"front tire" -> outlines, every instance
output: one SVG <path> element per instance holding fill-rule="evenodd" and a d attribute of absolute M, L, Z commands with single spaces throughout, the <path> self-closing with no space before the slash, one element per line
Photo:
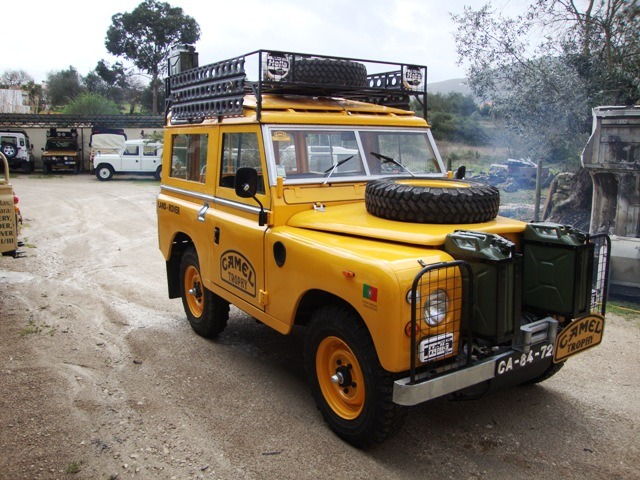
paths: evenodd
<path fill-rule="evenodd" d="M 339 437 L 358 448 L 362 448 L 384 441 L 400 429 L 406 416 L 406 410 L 392 402 L 393 381 L 390 374 L 383 369 L 379 362 L 372 340 L 366 327 L 352 311 L 340 306 L 326 306 L 315 313 L 308 328 L 305 341 L 305 365 L 311 392 L 326 422 Z"/>
<path fill-rule="evenodd" d="M 95 173 L 97 178 L 102 181 L 106 181 L 111 179 L 114 173 L 112 167 L 108 165 L 102 164 L 97 167 L 97 168 Z"/>
<path fill-rule="evenodd" d="M 183 254 L 180 267 L 181 296 L 184 309 L 187 317 L 194 331 L 203 337 L 210 338 L 215 336 L 222 332 L 226 327 L 229 315 L 229 303 L 217 295 L 207 289 L 204 285 L 201 277 L 198 257 L 194 247 L 189 247 Z"/>
<path fill-rule="evenodd" d="M 560 371 L 563 366 L 564 366 L 565 362 L 560 363 L 554 363 L 546 370 L 542 374 L 537 377 L 533 378 L 522 383 L 522 385 L 533 385 L 538 384 L 550 378 Z"/>

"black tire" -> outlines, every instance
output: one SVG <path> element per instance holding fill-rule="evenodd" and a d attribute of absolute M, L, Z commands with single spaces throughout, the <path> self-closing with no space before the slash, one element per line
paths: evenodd
<path fill-rule="evenodd" d="M 367 79 L 367 71 L 365 65 L 358 62 L 342 60 L 322 59 L 296 59 L 295 64 L 295 81 L 306 82 L 315 84 L 347 86 L 365 86 Z"/>
<path fill-rule="evenodd" d="M 27 161 L 25 160 L 21 162 L 20 166 L 23 173 L 28 174 L 32 173 L 34 169 L 34 167 L 33 162 Z"/>
<path fill-rule="evenodd" d="M 51 166 L 49 164 L 45 163 L 43 165 L 43 172 L 45 175 L 49 175 L 51 172 Z"/>
<path fill-rule="evenodd" d="M 388 177 L 371 181 L 367 184 L 365 194 L 365 204 L 368 212 L 378 217 L 397 221 L 417 223 L 453 224 L 482 223 L 494 219 L 498 213 L 500 202 L 499 190 L 493 186 L 472 182 L 449 179 L 443 179 L 408 177 Z"/>
<path fill-rule="evenodd" d="M 1 150 L 4 155 L 8 159 L 14 158 L 17 155 L 18 151 L 15 145 L 14 145 L 10 143 L 5 143 L 1 145 Z"/>
<path fill-rule="evenodd" d="M 537 377 L 533 378 L 522 383 L 522 385 L 534 385 L 542 382 L 550 378 L 560 371 L 566 362 L 560 363 L 553 363 L 547 370 Z"/>
<path fill-rule="evenodd" d="M 99 164 L 95 171 L 95 174 L 98 180 L 105 181 L 110 180 L 113 176 L 114 172 L 112 167 L 110 165 L 106 164 Z"/>
<path fill-rule="evenodd" d="M 312 395 L 324 419 L 333 431 L 345 441 L 359 448 L 363 448 L 381 442 L 396 433 L 403 425 L 408 410 L 392 402 L 393 378 L 380 365 L 372 340 L 366 327 L 353 312 L 343 307 L 330 305 L 322 308 L 315 313 L 307 329 L 304 353 L 305 366 Z"/>
<path fill-rule="evenodd" d="M 154 175 L 155 180 L 160 181 L 161 179 L 162 166 L 159 166 L 156 170 L 155 174 Z"/>
<path fill-rule="evenodd" d="M 189 247 L 182 256 L 180 267 L 180 283 L 182 302 L 187 317 L 194 331 L 203 337 L 210 338 L 216 336 L 226 328 L 229 315 L 229 303 L 206 288 L 203 284 L 200 273 L 198 255 L 193 247 Z"/>

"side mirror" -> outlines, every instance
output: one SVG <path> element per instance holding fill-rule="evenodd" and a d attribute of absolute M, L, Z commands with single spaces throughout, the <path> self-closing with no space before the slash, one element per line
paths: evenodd
<path fill-rule="evenodd" d="M 258 174 L 256 169 L 249 167 L 241 167 L 236 171 L 235 182 L 235 194 L 242 198 L 254 198 L 257 192 Z"/>
<path fill-rule="evenodd" d="M 241 167 L 236 171 L 235 180 L 235 184 L 234 186 L 236 195 L 242 198 L 253 198 L 260 207 L 259 218 L 259 226 L 264 226 L 267 222 L 267 215 L 262 204 L 256 196 L 258 188 L 258 181 L 259 179 L 257 170 L 255 168 L 247 167 Z"/>
<path fill-rule="evenodd" d="M 455 175 L 455 179 L 456 179 L 460 180 L 464 178 L 466 174 L 466 166 L 463 165 L 457 168 Z"/>

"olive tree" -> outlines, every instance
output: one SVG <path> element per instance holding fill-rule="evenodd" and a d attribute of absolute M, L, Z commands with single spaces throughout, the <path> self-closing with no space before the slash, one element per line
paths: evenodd
<path fill-rule="evenodd" d="M 66 70 L 51 72 L 47 75 L 46 90 L 49 105 L 54 108 L 63 106 L 69 103 L 79 95 L 85 91 L 85 87 L 82 78 L 74 67 L 71 66 Z"/>
<path fill-rule="evenodd" d="M 474 94 L 490 102 L 494 112 L 515 134 L 524 139 L 528 154 L 552 160 L 569 160 L 576 166 L 591 127 L 591 108 L 605 104 L 634 104 L 640 99 L 640 18 L 638 14 L 638 0 L 531 0 L 525 13 L 514 17 L 506 17 L 495 11 L 490 1 L 478 10 L 466 7 L 461 15 L 451 15 L 457 27 L 455 38 L 459 64 L 467 64 L 467 77 Z"/>
<path fill-rule="evenodd" d="M 131 61 L 138 68 L 150 76 L 153 93 L 153 113 L 158 114 L 157 94 L 160 77 L 166 69 L 168 57 L 172 46 L 179 44 L 193 44 L 200 38 L 200 28 L 198 24 L 192 17 L 185 15 L 181 7 L 173 7 L 166 3 L 153 0 L 145 0 L 131 12 L 112 15 L 112 23 L 107 32 L 105 44 L 107 51 L 116 56 L 122 56 Z"/>

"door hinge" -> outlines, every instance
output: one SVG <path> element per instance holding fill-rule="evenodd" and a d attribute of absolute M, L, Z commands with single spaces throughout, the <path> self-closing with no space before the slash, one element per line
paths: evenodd
<path fill-rule="evenodd" d="M 260 304 L 264 305 L 268 305 L 269 303 L 269 296 L 268 292 L 263 290 L 259 290 L 258 300 Z"/>

